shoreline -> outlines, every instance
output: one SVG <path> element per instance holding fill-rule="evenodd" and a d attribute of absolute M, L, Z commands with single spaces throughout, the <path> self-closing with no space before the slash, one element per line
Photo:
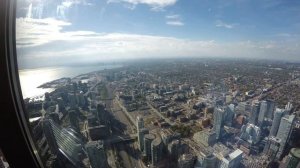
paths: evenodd
<path fill-rule="evenodd" d="M 40 84 L 34 88 L 31 89 L 40 90 L 45 90 L 44 92 L 42 91 L 43 93 L 31 96 L 26 96 L 28 97 L 23 96 L 24 101 L 26 99 L 27 99 L 35 101 L 43 100 L 44 96 L 45 93 L 48 92 L 50 93 L 56 90 L 57 86 L 61 85 L 63 83 L 67 82 L 68 80 L 71 81 L 81 76 L 88 75 L 92 73 L 115 69 L 124 67 L 124 65 L 104 65 L 106 66 L 102 66 L 98 67 L 98 68 L 103 68 L 105 69 L 96 70 L 92 70 L 88 72 L 83 72 L 79 74 L 66 76 L 55 78 L 57 79 L 47 81 Z M 54 67 L 31 69 L 23 69 L 18 71 L 25 73 L 23 72 L 27 71 L 28 74 L 28 71 L 33 71 L 50 70 L 48 71 L 66 68 L 68 69 L 73 67 L 65 66 L 67 67 Z M 93 66 L 89 67 L 88 66 L 85 66 L 81 67 L 74 67 L 77 68 L 97 68 L 97 67 Z M 22 81 L 20 78 L 20 83 L 22 87 Z M 22 88 L 22 93 L 23 95 L 23 90 L 27 88 Z M 74 76 L 72 77 L 69 76 Z"/>

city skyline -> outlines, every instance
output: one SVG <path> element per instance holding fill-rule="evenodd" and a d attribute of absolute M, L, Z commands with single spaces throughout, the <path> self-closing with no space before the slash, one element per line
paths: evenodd
<path fill-rule="evenodd" d="M 278 63 L 270 62 L 213 60 L 205 62 L 172 60 L 158 63 L 146 62 L 108 69 L 84 73 L 72 78 L 61 78 L 42 84 L 40 88 L 54 88 L 51 92 L 45 92 L 42 99 L 38 96 L 24 99 L 26 110 L 36 143 L 41 144 L 38 151 L 47 167 L 53 167 L 69 165 L 86 168 L 122 167 L 127 168 L 137 167 L 220 168 L 269 168 L 295 168 L 300 165 L 300 145 L 298 141 L 300 136 L 300 109 L 299 96 L 300 77 L 299 64 Z"/>

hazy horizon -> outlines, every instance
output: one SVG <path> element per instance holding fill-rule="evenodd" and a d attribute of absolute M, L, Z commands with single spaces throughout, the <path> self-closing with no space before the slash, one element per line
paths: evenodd
<path fill-rule="evenodd" d="M 18 2 L 17 6 L 16 31 L 16 37 L 18 57 L 18 63 L 21 68 L 56 66 L 70 64 L 97 62 L 109 62 L 122 60 L 170 58 L 188 58 L 192 57 L 207 58 L 226 58 L 259 59 L 290 61 L 300 61 L 300 2 L 296 1 L 272 0 L 235 0 L 229 2 L 225 0 L 206 1 L 160 0 L 105 0 L 101 1 L 87 0 L 27 0 Z"/>

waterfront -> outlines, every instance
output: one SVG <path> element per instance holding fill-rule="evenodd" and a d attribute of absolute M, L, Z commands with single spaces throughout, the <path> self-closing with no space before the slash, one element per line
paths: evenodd
<path fill-rule="evenodd" d="M 31 69 L 27 69 L 19 70 L 20 81 L 23 97 L 24 98 L 28 98 L 40 96 L 44 94 L 46 92 L 52 91 L 54 89 L 50 89 L 36 88 L 46 82 L 47 82 L 64 77 L 69 77 L 71 78 L 77 76 L 81 74 L 107 69 L 111 69 L 120 67 L 122 65 L 106 65 L 104 66 L 76 66 L 54 67 L 50 67 Z"/>

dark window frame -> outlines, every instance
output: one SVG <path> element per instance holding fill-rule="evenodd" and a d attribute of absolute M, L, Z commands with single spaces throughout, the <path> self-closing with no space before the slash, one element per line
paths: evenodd
<path fill-rule="evenodd" d="M 16 0 L 1 0 L 0 3 L 0 71 L 0 105 L 1 109 L 0 116 L 0 147 L 5 156 L 6 159 L 11 167 L 27 167 L 32 168 L 39 167 L 43 167 L 41 160 L 37 152 L 34 141 L 33 141 L 29 127 L 28 117 L 24 111 L 24 104 L 20 86 L 17 62 L 15 34 L 16 10 Z"/>

